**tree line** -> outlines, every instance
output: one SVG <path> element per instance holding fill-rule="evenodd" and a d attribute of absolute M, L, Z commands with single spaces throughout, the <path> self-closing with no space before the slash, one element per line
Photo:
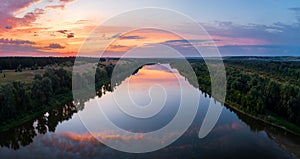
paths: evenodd
<path fill-rule="evenodd" d="M 48 65 L 59 64 L 69 62 L 73 63 L 75 59 L 75 57 L 1 57 L 0 60 L 0 70 L 9 69 L 16 69 L 21 66 L 21 67 L 26 68 L 30 68 L 36 66 L 44 67 Z"/>
<path fill-rule="evenodd" d="M 225 103 L 251 114 L 257 115 L 274 114 L 283 118 L 296 125 L 300 126 L 300 62 L 284 62 L 262 61 L 247 61 L 232 60 L 228 61 L 225 61 L 226 74 L 227 78 L 227 91 Z M 209 72 L 204 62 L 193 62 L 192 66 L 197 76 L 200 89 L 206 93 L 211 94 L 210 79 Z"/>
<path fill-rule="evenodd" d="M 0 71 L 7 69 L 10 70 L 18 70 L 26 68 L 35 69 L 38 67 L 43 67 L 51 65 L 66 65 L 73 66 L 75 60 L 78 59 L 82 60 L 86 62 L 94 62 L 95 60 L 94 58 L 88 57 L 0 57 Z M 101 58 L 100 61 L 104 61 L 106 60 L 105 58 Z"/>

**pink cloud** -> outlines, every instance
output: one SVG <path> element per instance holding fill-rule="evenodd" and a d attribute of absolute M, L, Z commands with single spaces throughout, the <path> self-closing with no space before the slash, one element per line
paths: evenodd
<path fill-rule="evenodd" d="M 224 36 L 212 35 L 212 38 L 217 40 L 214 40 L 217 46 L 235 45 L 266 45 L 270 43 L 265 40 L 252 38 L 244 37 L 228 37 Z"/>
<path fill-rule="evenodd" d="M 66 4 L 67 4 L 74 1 L 74 0 L 59 0 L 60 4 L 47 6 L 44 8 L 37 8 L 33 10 L 35 11 L 24 13 L 26 14 L 22 17 L 16 17 L 15 14 L 26 9 L 27 8 L 31 5 L 35 3 L 42 1 L 40 0 L 4 0 L 4 2 L 1 2 L 0 9 L 0 31 L 4 31 L 9 29 L 13 29 L 14 27 L 23 26 L 30 26 L 31 23 L 36 21 L 39 17 L 45 13 L 45 9 L 50 8 L 54 9 L 61 8 L 59 9 L 64 9 Z M 49 1 L 50 3 L 53 1 Z"/>
<path fill-rule="evenodd" d="M 38 16 L 44 13 L 44 10 L 42 9 L 37 9 L 32 12 L 30 12 L 26 13 L 23 17 L 19 18 L 20 17 L 15 17 L 14 14 L 15 13 L 22 10 L 26 8 L 32 4 L 41 0 L 4 0 L 1 5 L 0 8 L 0 26 L 1 26 L 0 30 L 10 29 L 17 26 L 21 26 L 30 24 L 30 23 L 35 21 Z"/>

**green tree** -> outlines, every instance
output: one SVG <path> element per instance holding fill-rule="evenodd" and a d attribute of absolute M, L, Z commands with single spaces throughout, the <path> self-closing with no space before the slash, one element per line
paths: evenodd
<path fill-rule="evenodd" d="M 13 92 L 13 87 L 11 83 L 9 83 L 0 88 L 2 90 L 0 91 L 1 97 L 1 115 L 6 118 L 10 118 L 8 119 L 15 117 L 16 110 L 15 106 L 15 102 Z"/>
<path fill-rule="evenodd" d="M 41 79 L 36 79 L 33 81 L 32 90 L 32 98 L 35 99 L 35 103 L 38 107 L 39 104 L 44 104 L 49 102 L 51 97 L 53 96 L 52 83 L 50 79 L 51 78 L 45 77 Z"/>
<path fill-rule="evenodd" d="M 41 84 L 42 90 L 44 94 L 44 102 L 48 103 L 53 95 L 52 84 L 52 82 L 50 78 L 46 77 L 44 77 L 41 82 Z"/>
<path fill-rule="evenodd" d="M 18 114 L 25 113 L 28 108 L 27 107 L 31 105 L 30 95 L 29 95 L 28 91 L 25 90 L 28 89 L 24 86 L 26 85 L 20 82 L 13 82 L 13 91 L 14 99 L 17 111 Z"/>

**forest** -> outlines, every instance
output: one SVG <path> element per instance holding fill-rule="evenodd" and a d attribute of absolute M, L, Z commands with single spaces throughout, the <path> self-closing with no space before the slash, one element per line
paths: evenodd
<path fill-rule="evenodd" d="M 292 129 L 299 132 L 300 122 L 300 77 L 300 62 L 295 62 L 287 61 L 283 62 L 275 61 L 256 61 L 233 60 L 224 61 L 225 65 L 227 80 L 227 91 L 225 104 L 238 109 L 267 121 L 274 122 L 289 129 Z M 192 66 L 197 76 L 200 89 L 206 93 L 211 94 L 210 85 L 210 78 L 208 69 L 204 62 L 192 62 Z M 285 123 L 286 120 L 291 123 Z"/>
<path fill-rule="evenodd" d="M 74 57 L 1 57 L 0 60 L 0 70 L 9 69 L 9 70 L 13 69 L 17 69 L 20 66 L 24 68 L 30 68 L 34 66 L 37 66 L 44 67 L 48 65 L 55 64 L 60 64 L 64 63 L 69 62 L 73 63 L 75 59 Z"/>

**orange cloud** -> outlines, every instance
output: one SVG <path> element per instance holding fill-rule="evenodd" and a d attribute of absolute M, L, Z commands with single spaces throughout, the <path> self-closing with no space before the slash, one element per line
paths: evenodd
<path fill-rule="evenodd" d="M 70 139 L 77 141 L 95 141 L 96 139 L 100 139 L 101 141 L 110 140 L 121 140 L 126 141 L 135 140 L 139 140 L 144 138 L 144 134 L 128 135 L 113 134 L 106 132 L 101 133 L 85 134 L 78 134 L 69 132 L 67 133 L 63 133 L 62 136 L 63 136 Z"/>
<path fill-rule="evenodd" d="M 61 4 L 57 5 L 52 5 L 46 6 L 46 8 L 53 9 L 64 9 L 65 7 L 65 5 Z"/>
<path fill-rule="evenodd" d="M 55 56 L 74 55 L 78 50 L 81 44 L 76 44 L 70 48 L 68 42 L 73 43 L 79 40 L 83 42 L 83 38 L 78 37 L 75 41 L 75 32 L 68 32 L 63 34 L 62 38 L 64 37 L 72 40 L 68 41 L 64 40 L 65 41 L 61 40 L 61 37 L 57 37 L 49 28 L 53 28 L 50 23 L 38 24 L 41 22 L 37 21 L 47 12 L 47 6 L 41 8 L 37 8 L 27 11 L 33 4 L 40 2 L 40 0 L 23 0 L 18 2 L 10 0 L 5 0 L 0 7 L 0 37 L 3 40 L 0 42 L 0 52 L 5 53 L 0 56 L 42 56 L 57 55 Z M 66 5 L 74 0 L 60 0 L 60 5 Z M 9 43 L 2 41 L 8 38 L 12 39 Z M 26 41 L 30 41 L 31 43 L 24 44 L 21 43 Z M 49 3 L 53 3 L 50 0 Z"/>
<path fill-rule="evenodd" d="M 129 50 L 136 47 L 148 47 L 149 44 L 154 44 L 161 43 L 168 40 L 175 39 L 182 39 L 176 35 L 172 34 L 168 32 L 155 29 L 142 29 L 140 30 L 134 30 L 134 31 L 123 34 L 117 33 L 112 35 L 109 39 L 114 39 L 114 40 L 110 46 L 105 49 L 104 47 L 101 49 L 105 50 L 104 56 L 109 56 L 118 53 L 117 55 L 120 56 Z M 106 39 L 101 39 L 104 40 Z M 100 51 L 102 50 L 97 50 Z"/>

